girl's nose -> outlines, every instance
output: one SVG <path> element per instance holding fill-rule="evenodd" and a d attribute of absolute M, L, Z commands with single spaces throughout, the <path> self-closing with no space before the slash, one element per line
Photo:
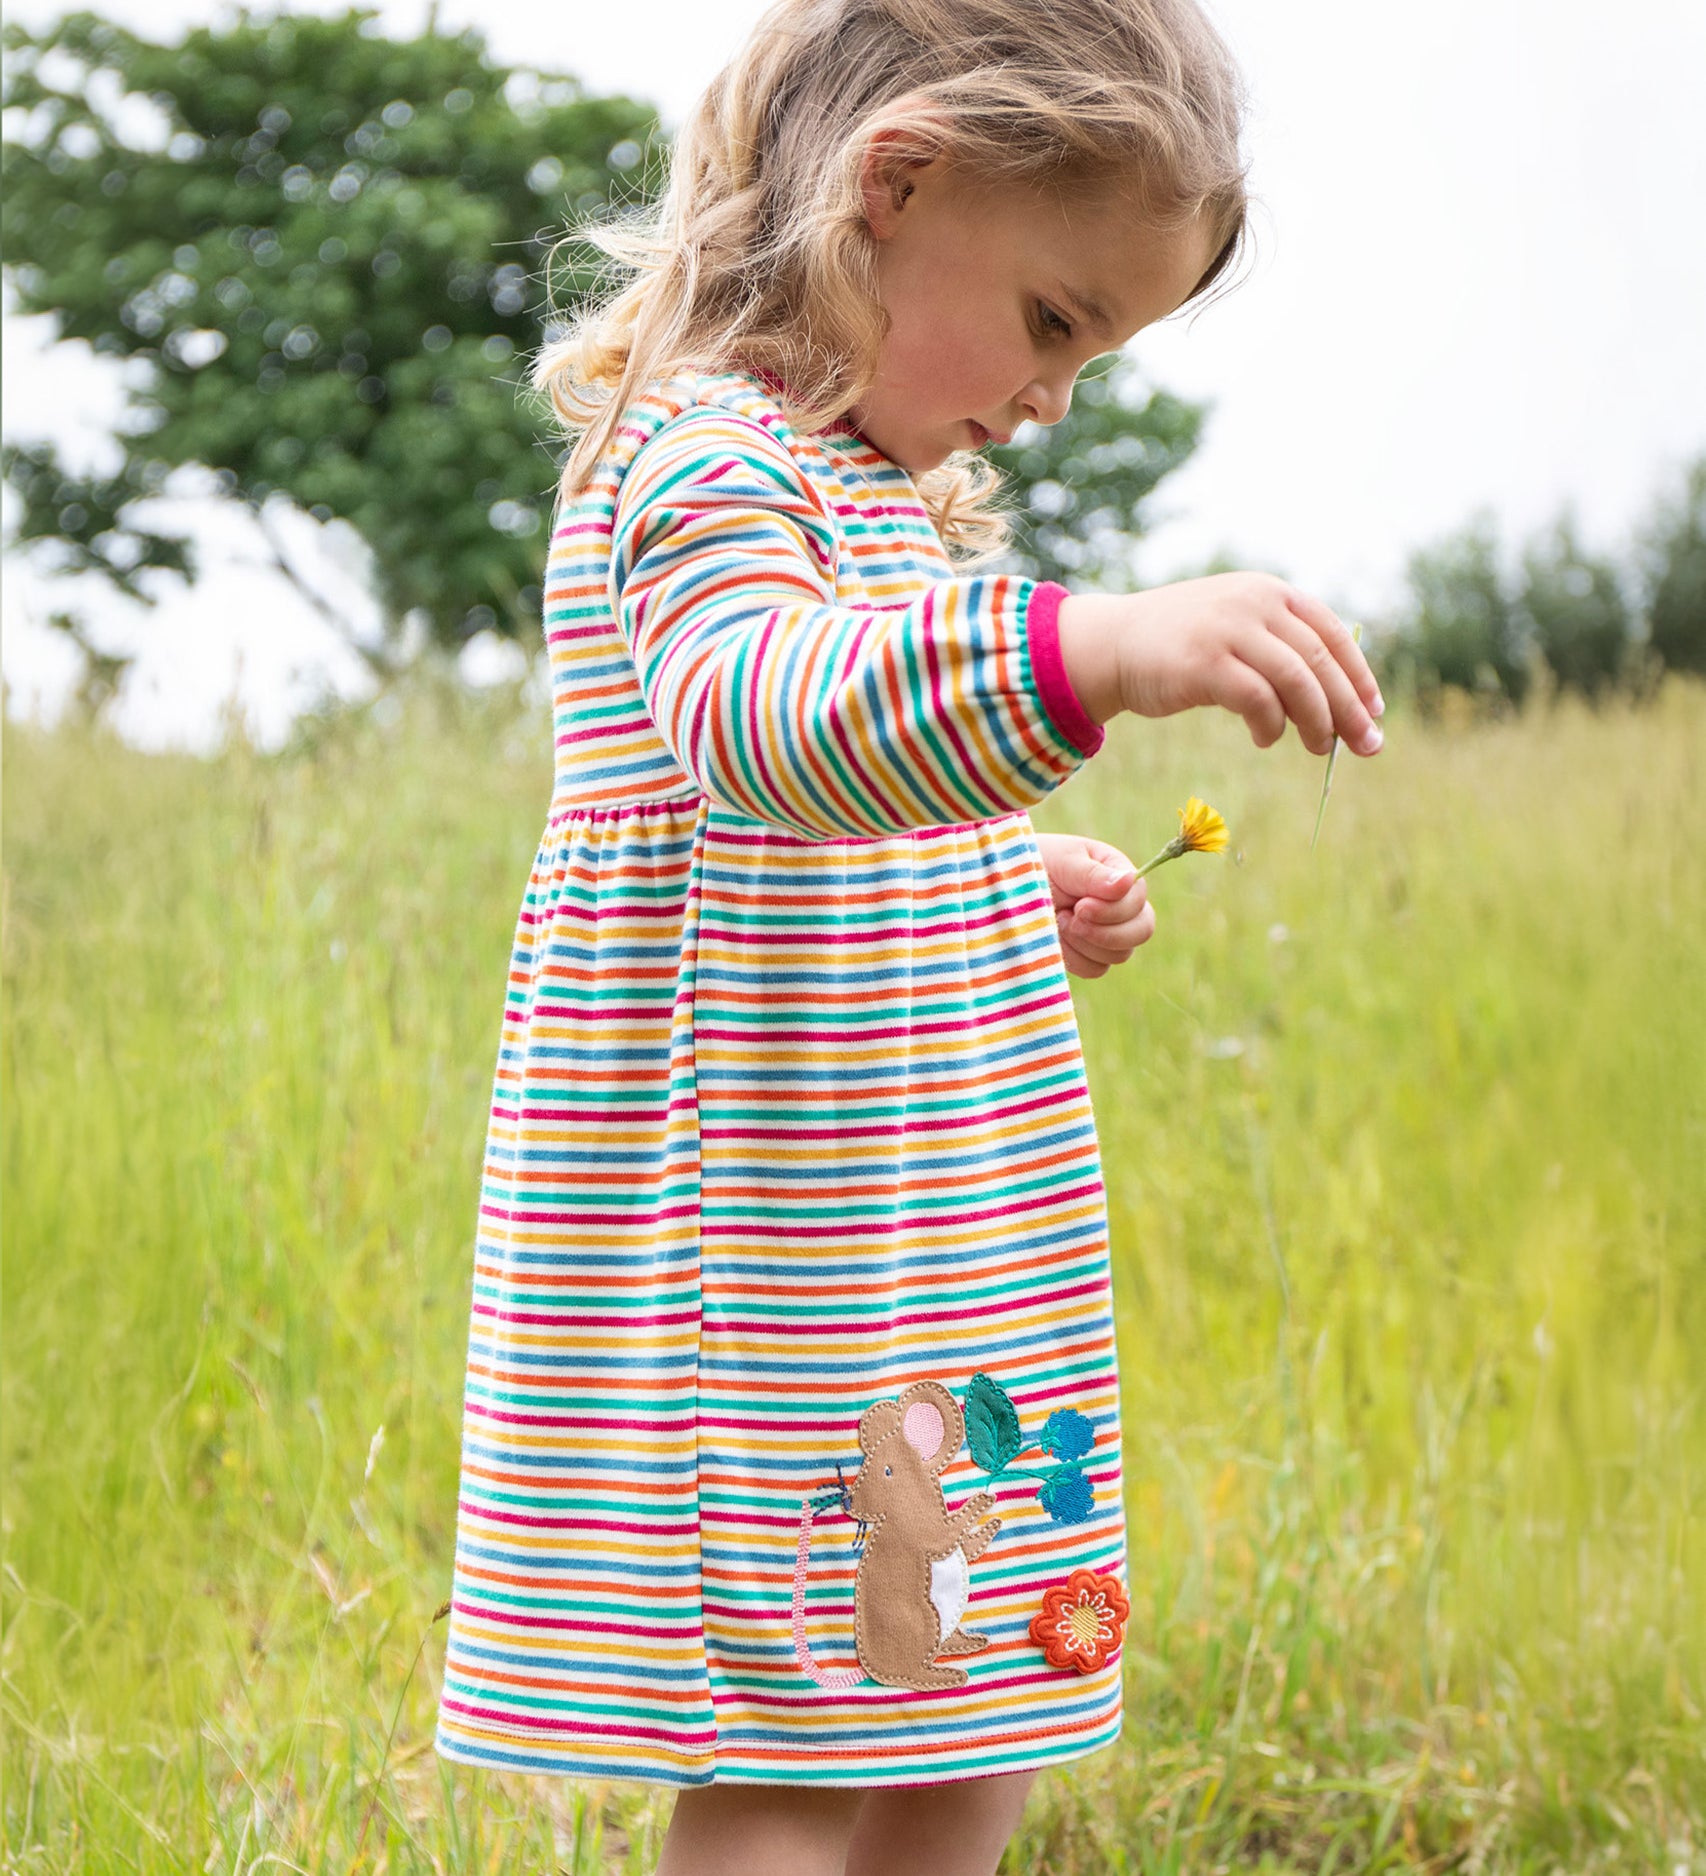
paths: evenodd
<path fill-rule="evenodd" d="M 1019 400 L 1033 421 L 1044 427 L 1050 426 L 1062 420 L 1069 412 L 1071 400 L 1071 383 L 1065 382 L 1050 385 L 1037 380 L 1028 387 Z"/>

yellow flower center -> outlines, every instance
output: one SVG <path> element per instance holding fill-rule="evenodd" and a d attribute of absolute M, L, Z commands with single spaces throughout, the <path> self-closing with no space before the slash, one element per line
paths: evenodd
<path fill-rule="evenodd" d="M 1100 1612 L 1087 1601 L 1081 1601 L 1067 1611 L 1067 1623 L 1073 1642 L 1087 1651 L 1091 1650 L 1100 1638 L 1102 1631 Z"/>

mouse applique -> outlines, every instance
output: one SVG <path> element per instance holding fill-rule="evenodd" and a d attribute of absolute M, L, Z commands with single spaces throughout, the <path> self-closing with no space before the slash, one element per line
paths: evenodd
<path fill-rule="evenodd" d="M 853 1687 L 868 1678 L 884 1686 L 926 1691 L 963 1686 L 969 1673 L 936 1657 L 967 1655 L 989 1646 L 989 1637 L 959 1627 L 970 1596 L 970 1568 L 1000 1529 L 1000 1519 L 987 1516 L 996 1502 L 991 1492 L 977 1492 L 950 1510 L 940 1484 L 940 1474 L 958 1453 L 966 1432 L 962 1409 L 949 1389 L 927 1379 L 910 1385 L 898 1397 L 873 1403 L 860 1417 L 857 1436 L 863 1459 L 859 1471 L 837 1497 L 865 1529 L 855 1580 L 855 1639 L 859 1670 L 826 1668 L 814 1659 L 805 1635 L 804 1590 L 814 1504 L 804 1498 L 794 1581 L 793 1628 L 796 1659 L 807 1676 L 822 1687 Z"/>

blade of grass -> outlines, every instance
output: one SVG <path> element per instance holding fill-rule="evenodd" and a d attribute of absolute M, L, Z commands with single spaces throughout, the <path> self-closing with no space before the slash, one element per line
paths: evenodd
<path fill-rule="evenodd" d="M 1322 788 L 1309 848 L 1313 851 L 1317 843 L 1328 798 L 1332 784 L 1336 762 L 1340 747 L 1340 740 L 1335 736 L 1327 758 Z M 1353 640 L 1360 644 L 1362 625 L 1358 623 L 1351 626 Z"/>

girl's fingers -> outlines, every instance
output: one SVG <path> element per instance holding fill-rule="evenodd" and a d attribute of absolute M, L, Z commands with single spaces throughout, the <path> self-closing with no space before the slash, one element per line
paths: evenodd
<path fill-rule="evenodd" d="M 1381 737 L 1373 716 L 1321 634 L 1291 611 L 1284 612 L 1269 628 L 1291 646 L 1305 662 L 1326 696 L 1335 733 L 1360 754 L 1372 754 L 1380 745 Z"/>
<path fill-rule="evenodd" d="M 1147 905 L 1148 880 L 1139 878 L 1127 885 L 1117 898 L 1106 900 L 1086 895 L 1073 902 L 1079 919 L 1104 928 L 1135 920 Z"/>
<path fill-rule="evenodd" d="M 1084 950 L 1070 930 L 1070 920 L 1061 920 L 1059 926 L 1059 932 L 1063 961 L 1076 976 L 1098 977 L 1104 974 L 1109 967 L 1108 961 L 1091 956 Z"/>
<path fill-rule="evenodd" d="M 1283 734 L 1287 718 L 1284 706 L 1272 685 L 1261 672 L 1230 651 L 1216 668 L 1213 701 L 1243 718 L 1257 747 L 1266 748 L 1278 741 Z"/>
<path fill-rule="evenodd" d="M 1324 755 L 1331 749 L 1334 732 L 1332 710 L 1321 683 L 1302 656 L 1274 631 L 1263 627 L 1251 633 L 1238 647 L 1238 656 L 1265 677 L 1279 700 L 1284 713 L 1297 727 L 1299 736 L 1311 752 Z"/>
<path fill-rule="evenodd" d="M 1288 588 L 1286 600 L 1287 610 L 1310 626 L 1354 689 L 1371 716 L 1379 714 L 1383 703 L 1377 682 L 1364 654 L 1351 631 L 1328 606 L 1309 594 Z M 1346 735 L 1345 740 L 1356 743 Z"/>
<path fill-rule="evenodd" d="M 1108 964 L 1122 963 L 1137 948 L 1153 936 L 1156 923 L 1154 908 L 1147 904 L 1133 917 L 1121 919 L 1117 924 L 1103 924 L 1086 919 L 1082 912 L 1060 922 L 1060 931 L 1063 945 L 1069 943 L 1081 954 L 1093 961 Z"/>

